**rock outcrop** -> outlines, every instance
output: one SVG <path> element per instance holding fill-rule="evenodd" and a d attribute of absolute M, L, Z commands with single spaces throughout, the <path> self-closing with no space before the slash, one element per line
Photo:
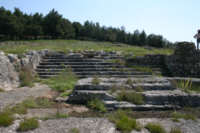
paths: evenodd
<path fill-rule="evenodd" d="M 0 52 L 0 88 L 2 88 L 4 90 L 9 90 L 13 88 L 13 87 L 17 87 L 19 83 L 19 77 L 17 72 L 13 64 L 8 57 L 9 56 L 7 56 L 2 52 Z"/>

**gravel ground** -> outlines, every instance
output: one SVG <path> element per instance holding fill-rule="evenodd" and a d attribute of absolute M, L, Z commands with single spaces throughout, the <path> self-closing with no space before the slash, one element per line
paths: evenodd
<path fill-rule="evenodd" d="M 14 105 L 18 103 L 22 103 L 21 102 L 29 97 L 38 97 L 48 95 L 48 93 L 49 93 L 51 89 L 46 85 L 42 85 L 36 84 L 34 87 L 30 88 L 28 87 L 18 88 L 14 90 L 3 92 L 0 93 L 0 110 L 1 110 L 7 106 L 10 105 Z"/>

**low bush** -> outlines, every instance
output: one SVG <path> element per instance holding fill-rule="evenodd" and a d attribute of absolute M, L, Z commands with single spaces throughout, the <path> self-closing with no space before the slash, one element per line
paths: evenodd
<path fill-rule="evenodd" d="M 132 103 L 135 104 L 139 105 L 144 104 L 144 99 L 142 94 L 141 93 L 133 92 L 126 92 L 126 90 L 124 89 L 120 91 L 117 95 L 117 100 L 122 101 L 127 101 Z"/>
<path fill-rule="evenodd" d="M 14 120 L 13 114 L 8 111 L 6 112 L 1 112 L 0 115 L 0 126 L 6 127 L 12 124 Z"/>
<path fill-rule="evenodd" d="M 39 123 L 37 119 L 33 118 L 28 118 L 30 119 L 25 119 L 25 120 L 21 122 L 17 130 L 18 131 L 26 131 L 33 130 L 39 127 Z"/>
<path fill-rule="evenodd" d="M 103 102 L 98 99 L 93 99 L 95 100 L 89 101 L 87 105 L 88 105 L 88 107 L 92 109 L 103 113 L 107 111 L 107 110 Z"/>
<path fill-rule="evenodd" d="M 194 121 L 198 118 L 192 114 L 185 114 L 177 112 L 173 112 L 171 115 L 173 121 L 179 122 L 179 119 L 191 120 L 195 120 Z"/>
<path fill-rule="evenodd" d="M 172 128 L 170 132 L 171 133 L 182 133 L 182 131 L 180 129 L 180 128 L 175 127 L 177 128 Z"/>
<path fill-rule="evenodd" d="M 59 75 L 48 79 L 43 81 L 43 83 L 47 84 L 48 86 L 54 90 L 55 90 L 59 92 L 65 92 L 66 90 L 70 90 L 74 89 L 74 87 L 78 79 L 74 73 L 69 69 L 67 69 Z"/>
<path fill-rule="evenodd" d="M 135 119 L 134 119 L 128 116 L 126 112 L 121 110 L 119 110 L 113 113 L 109 116 L 109 120 L 114 123 L 115 123 L 116 126 L 118 130 L 122 131 L 123 133 L 132 132 L 130 131 L 135 130 L 140 131 L 141 129 L 141 127 L 139 123 L 135 121 L 137 120 Z"/>
<path fill-rule="evenodd" d="M 70 129 L 69 133 L 80 133 L 79 129 L 77 128 L 74 128 Z"/>
<path fill-rule="evenodd" d="M 156 123 L 149 123 L 145 126 L 146 130 L 147 128 L 149 132 L 152 133 L 166 133 L 166 131 L 160 124 Z"/>
<path fill-rule="evenodd" d="M 26 66 L 22 68 L 19 73 L 20 82 L 20 86 L 22 87 L 27 86 L 32 87 L 33 86 L 34 78 L 33 72 L 31 70 L 33 69 L 28 66 Z"/>

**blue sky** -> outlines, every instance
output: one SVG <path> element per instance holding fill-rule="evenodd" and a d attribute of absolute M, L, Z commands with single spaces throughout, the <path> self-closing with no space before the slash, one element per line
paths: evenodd
<path fill-rule="evenodd" d="M 0 0 L 0 6 L 3 6 L 7 9 L 13 10 L 15 6 L 19 8 L 24 12 L 29 13 L 41 12 L 39 13 L 47 14 L 51 9 L 55 9 L 66 18 L 72 21 L 77 21 L 82 23 L 87 20 L 95 22 L 99 22 L 101 25 L 117 27 L 125 26 L 127 32 L 133 32 L 135 29 L 144 30 L 149 34 L 151 33 L 160 34 L 169 40 L 173 42 L 178 41 L 194 41 L 193 36 L 197 31 L 198 28 L 200 28 L 200 0 Z"/>

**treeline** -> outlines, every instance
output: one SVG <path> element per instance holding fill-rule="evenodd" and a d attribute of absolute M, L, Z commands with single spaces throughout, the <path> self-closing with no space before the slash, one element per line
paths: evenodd
<path fill-rule="evenodd" d="M 0 40 L 23 40 L 28 39 L 26 40 L 37 39 L 71 39 L 88 40 L 105 41 L 125 43 L 132 45 L 145 46 L 159 47 L 160 48 L 165 47 L 169 47 L 173 46 L 172 43 L 165 39 L 160 35 L 152 34 L 148 35 L 143 31 L 141 32 L 135 29 L 134 33 L 127 33 L 124 27 L 118 28 L 100 26 L 100 24 L 87 21 L 83 24 L 76 22 L 71 22 L 67 19 L 62 17 L 63 16 L 53 9 L 45 16 L 39 13 L 31 14 L 26 14 L 21 11 L 17 8 L 15 8 L 14 12 L 7 10 L 2 6 L 0 9 Z"/>

